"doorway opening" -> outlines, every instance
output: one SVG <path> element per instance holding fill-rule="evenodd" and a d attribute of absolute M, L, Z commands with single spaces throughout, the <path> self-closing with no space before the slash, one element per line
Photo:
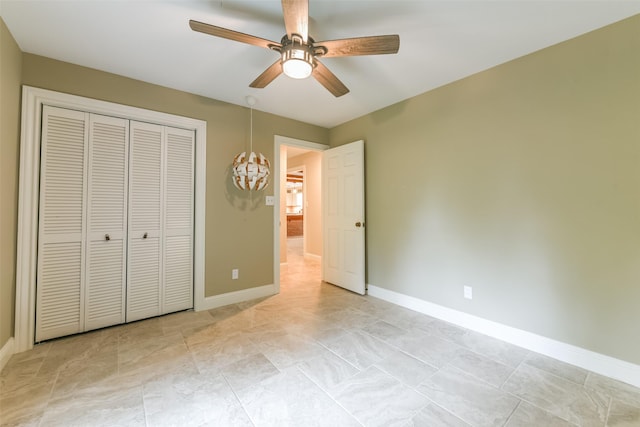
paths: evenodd
<path fill-rule="evenodd" d="M 286 241 L 281 241 L 281 245 L 286 245 L 286 258 L 281 261 L 281 275 L 289 272 L 289 268 L 298 270 L 307 266 L 304 260 L 305 253 L 307 253 L 307 242 L 305 230 L 305 216 L 308 222 L 310 212 L 306 212 L 305 207 L 309 208 L 309 203 L 305 200 L 306 190 L 305 174 L 306 168 L 303 160 L 302 165 L 292 169 L 288 168 L 286 176 L 285 190 L 285 194 L 282 198 L 281 202 L 285 204 L 286 226 Z M 293 150 L 287 147 L 287 165 L 289 165 L 293 157 L 303 156 L 307 154 L 307 150 Z M 318 209 L 312 202 L 312 209 Z M 312 216 L 316 212 L 311 212 Z"/>
<path fill-rule="evenodd" d="M 321 220 L 322 216 L 321 195 L 322 167 L 322 152 L 330 147 L 325 145 L 279 136 L 275 136 L 274 164 L 276 173 L 272 175 L 274 179 L 275 206 L 274 213 L 274 283 L 276 292 L 280 292 L 282 286 L 300 288 L 314 283 L 319 284 L 322 279 L 322 256 L 323 248 Z"/>
<path fill-rule="evenodd" d="M 321 180 L 321 166 L 322 156 L 320 152 L 289 146 L 285 146 L 287 170 L 285 184 L 285 191 L 281 196 L 280 200 L 285 209 L 286 221 L 282 221 L 286 236 L 280 243 L 283 256 L 280 263 L 281 277 L 281 285 L 286 286 L 293 291 L 319 284 L 322 280 L 321 265 L 323 247 L 322 242 L 321 217 L 322 213 L 320 184 Z"/>
<path fill-rule="evenodd" d="M 291 239 L 304 240 L 305 235 L 304 230 L 305 204 L 308 208 L 305 198 L 306 193 L 305 182 L 305 172 L 306 166 L 303 166 L 287 170 L 285 189 L 286 187 L 286 194 L 284 198 L 285 207 L 287 219 L 287 242 Z M 289 158 L 286 160 L 289 162 Z"/>

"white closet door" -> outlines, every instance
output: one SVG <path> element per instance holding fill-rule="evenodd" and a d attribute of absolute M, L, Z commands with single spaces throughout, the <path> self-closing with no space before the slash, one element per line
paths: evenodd
<path fill-rule="evenodd" d="M 164 264 L 163 313 L 193 308 L 193 243 L 194 191 L 194 147 L 195 139 L 193 131 L 171 128 L 166 128 L 166 154 L 164 244 Z"/>
<path fill-rule="evenodd" d="M 162 278 L 161 236 L 162 214 L 162 172 L 164 160 L 163 140 L 165 131 L 162 126 L 132 121 L 130 125 L 129 193 L 129 215 L 126 322 L 132 321 L 161 314 L 162 302 L 161 288 Z"/>
<path fill-rule="evenodd" d="M 43 110 L 36 310 L 36 341 L 43 340 L 150 317 L 193 307 L 194 156 L 195 132 L 111 117 L 45 106 Z"/>
<path fill-rule="evenodd" d="M 80 112 L 45 106 L 43 112 L 41 156 L 40 205 L 37 278 L 36 342 L 82 331 L 84 327 L 83 286 L 83 268 L 85 260 L 84 220 L 86 185 L 86 173 L 87 153 L 85 148 L 88 135 L 88 114 Z"/>
<path fill-rule="evenodd" d="M 85 282 L 85 330 L 89 330 L 125 322 L 126 269 L 127 200 L 128 149 L 129 131 L 129 120 L 91 114 L 90 119 L 89 142 L 87 230 L 88 234 Z"/>

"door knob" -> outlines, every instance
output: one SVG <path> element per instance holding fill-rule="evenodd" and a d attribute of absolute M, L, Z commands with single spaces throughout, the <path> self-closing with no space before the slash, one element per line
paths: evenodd
<path fill-rule="evenodd" d="M 143 239 L 146 239 L 148 237 L 148 233 L 146 231 L 143 236 Z"/>
<path fill-rule="evenodd" d="M 110 240 L 110 236 L 109 234 L 105 234 L 105 240 L 108 241 Z"/>
<path fill-rule="evenodd" d="M 355 225 L 357 227 L 361 227 L 362 226 L 361 222 L 356 222 Z"/>

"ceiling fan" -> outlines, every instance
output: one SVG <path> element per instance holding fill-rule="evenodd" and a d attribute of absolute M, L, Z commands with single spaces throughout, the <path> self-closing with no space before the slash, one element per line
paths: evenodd
<path fill-rule="evenodd" d="M 335 96 L 339 97 L 349 92 L 348 88 L 325 66 L 317 59 L 321 57 L 338 57 L 363 55 L 394 54 L 399 51 L 399 35 L 389 35 L 362 37 L 316 42 L 308 33 L 308 0 L 282 0 L 282 5 L 286 34 L 282 38 L 280 43 L 220 27 L 192 20 L 188 21 L 192 30 L 269 49 L 279 53 L 281 57 L 251 83 L 249 87 L 258 88 L 264 88 L 282 73 L 290 77 L 300 79 L 312 76 Z"/>

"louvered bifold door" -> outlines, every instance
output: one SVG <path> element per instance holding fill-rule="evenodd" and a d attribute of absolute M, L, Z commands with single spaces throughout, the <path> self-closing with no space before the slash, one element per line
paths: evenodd
<path fill-rule="evenodd" d="M 87 154 L 85 149 L 88 136 L 88 114 L 76 111 L 44 106 L 42 126 L 38 257 L 36 299 L 36 342 L 83 331 L 83 280 L 84 250 L 86 175 Z"/>
<path fill-rule="evenodd" d="M 164 152 L 163 148 L 164 130 L 162 126 L 131 121 L 130 127 L 129 193 L 128 251 L 126 321 L 128 322 L 161 314 L 161 283 L 162 259 L 161 255 L 162 193 L 162 172 L 164 160 Z"/>
<path fill-rule="evenodd" d="M 166 128 L 166 166 L 164 178 L 165 184 L 164 250 L 163 256 L 164 264 L 163 297 L 163 313 L 193 308 L 193 229 L 194 207 L 194 132 L 180 129 Z"/>
<path fill-rule="evenodd" d="M 90 119 L 89 146 L 87 227 L 88 233 L 85 281 L 85 330 L 89 330 L 125 322 L 126 272 L 127 194 L 129 120 L 91 114 Z"/>

